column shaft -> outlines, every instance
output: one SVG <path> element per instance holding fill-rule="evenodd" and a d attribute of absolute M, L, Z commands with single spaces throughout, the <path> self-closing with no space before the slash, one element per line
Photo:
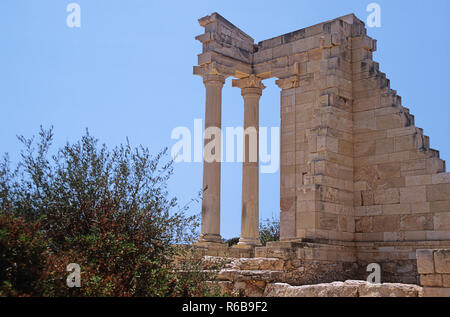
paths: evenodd
<path fill-rule="evenodd" d="M 202 210 L 201 233 L 199 242 L 222 242 L 220 234 L 220 196 L 221 174 L 221 161 L 207 161 L 204 156 L 203 165 L 203 189 Z M 205 121 L 205 131 L 209 128 L 216 128 L 221 129 L 221 116 L 222 94 L 222 88 L 225 81 L 224 77 L 220 75 L 213 75 L 207 74 L 203 77 L 206 90 Z M 219 136 L 216 141 L 214 151 L 221 158 L 221 139 Z M 213 140 L 204 139 L 205 145 Z"/>
<path fill-rule="evenodd" d="M 239 244 L 250 245 L 256 245 L 260 244 L 259 237 L 259 103 L 260 95 L 255 91 L 244 94 L 244 91 L 256 88 L 248 88 L 243 90 L 244 104 L 244 158 L 242 170 L 242 204 L 241 209 L 242 213 L 241 220 L 241 236 Z M 251 143 L 256 141 L 256 147 Z"/>
<path fill-rule="evenodd" d="M 233 81 L 233 86 L 241 88 L 244 104 L 244 153 L 242 175 L 241 237 L 238 246 L 251 246 L 260 245 L 259 234 L 259 102 L 262 91 L 265 88 L 259 77 L 252 75 L 249 77 Z"/>

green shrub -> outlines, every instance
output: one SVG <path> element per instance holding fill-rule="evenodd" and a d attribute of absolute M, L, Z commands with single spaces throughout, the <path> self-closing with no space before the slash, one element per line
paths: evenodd
<path fill-rule="evenodd" d="M 41 231 L 39 221 L 32 224 L 27 224 L 23 218 L 5 214 L 0 212 L 0 296 L 23 296 L 32 295 L 37 287 L 41 273 L 45 266 L 46 253 L 48 249 L 48 242 L 44 237 Z"/>
<path fill-rule="evenodd" d="M 278 219 L 273 218 L 271 219 L 266 219 L 260 223 L 259 234 L 260 240 L 263 246 L 264 246 L 268 243 L 266 242 L 275 241 L 279 241 L 280 239 L 280 223 Z"/>

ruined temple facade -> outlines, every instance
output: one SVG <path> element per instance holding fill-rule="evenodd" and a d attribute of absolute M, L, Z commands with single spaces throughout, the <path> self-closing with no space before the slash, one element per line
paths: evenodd
<path fill-rule="evenodd" d="M 402 104 L 401 98 L 390 86 L 389 80 L 372 58 L 377 41 L 367 36 L 364 23 L 351 14 L 254 44 L 253 39 L 215 12 L 199 20 L 206 32 L 196 38 L 204 45 L 193 74 L 203 76 L 206 92 L 205 127 L 221 127 L 221 92 L 227 78 L 233 78 L 233 86 L 240 88 L 243 96 L 244 127 L 259 127 L 259 101 L 264 89 L 263 80 L 274 77 L 281 92 L 280 116 L 281 120 L 281 166 L 280 205 L 281 241 L 270 243 L 265 247 L 258 246 L 258 162 L 243 162 L 241 239 L 237 248 L 228 248 L 221 244 L 220 229 L 220 162 L 204 162 L 202 218 L 202 234 L 198 244 L 208 254 L 227 254 L 237 257 L 268 257 L 289 260 L 298 271 L 310 270 L 311 276 L 295 283 L 324 282 L 349 278 L 366 278 L 366 265 L 375 262 L 381 264 L 384 281 L 417 283 L 416 249 L 450 248 L 450 173 L 445 173 L 445 163 L 439 156 L 439 152 L 430 148 L 429 138 L 414 124 L 414 116 Z"/>

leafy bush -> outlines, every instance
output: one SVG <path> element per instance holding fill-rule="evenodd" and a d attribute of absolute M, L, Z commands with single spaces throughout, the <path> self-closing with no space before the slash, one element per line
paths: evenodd
<path fill-rule="evenodd" d="M 193 241 L 196 237 L 198 218 L 184 214 L 190 205 L 179 207 L 176 198 L 170 198 L 167 189 L 167 182 L 173 172 L 172 161 L 167 158 L 167 149 L 153 157 L 145 147 L 132 148 L 128 142 L 110 150 L 105 145 L 99 146 L 98 141 L 87 132 L 78 143 L 67 144 L 53 155 L 49 155 L 54 131 L 41 129 L 38 141 L 19 137 L 24 146 L 21 162 L 12 170 L 7 155 L 0 165 L 0 295 L 9 296 L 198 296 L 210 294 L 205 275 L 197 274 L 201 265 L 197 260 L 188 258 L 187 252 L 175 245 Z M 81 288 L 67 288 L 66 283 L 66 267 L 70 262 L 81 265 Z M 184 257 L 187 266 L 181 274 L 175 267 L 173 257 Z"/>
<path fill-rule="evenodd" d="M 38 287 L 38 284 L 41 273 L 45 266 L 45 253 L 48 249 L 48 242 L 44 237 L 40 229 L 40 223 L 38 222 L 31 224 L 26 223 L 23 218 L 0 213 L 0 296 L 14 296 L 32 294 L 34 289 Z"/>

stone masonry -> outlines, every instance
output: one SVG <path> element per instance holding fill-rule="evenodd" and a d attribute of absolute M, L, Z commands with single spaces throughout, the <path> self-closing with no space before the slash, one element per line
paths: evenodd
<path fill-rule="evenodd" d="M 420 283 L 423 287 L 424 296 L 439 297 L 450 297 L 450 249 L 441 249 L 433 250 L 427 249 L 425 250 L 417 250 L 417 259 L 418 271 L 420 275 Z"/>
<path fill-rule="evenodd" d="M 198 20 L 206 32 L 196 38 L 204 46 L 193 73 L 202 76 L 206 91 L 205 127 L 221 127 L 222 88 L 228 77 L 234 77 L 233 86 L 240 88 L 243 98 L 244 127 L 259 128 L 259 101 L 264 89 L 263 80 L 274 77 L 281 92 L 280 116 L 281 120 L 281 178 L 280 199 L 281 241 L 264 247 L 258 246 L 258 159 L 252 161 L 246 156 L 243 165 L 241 239 L 237 249 L 228 249 L 221 244 L 220 227 L 220 162 L 205 162 L 203 175 L 202 232 L 198 246 L 211 255 L 227 254 L 238 257 L 261 257 L 300 261 L 303 267 L 314 267 L 333 276 L 318 275 L 319 282 L 338 280 L 366 278 L 366 265 L 373 262 L 381 264 L 383 282 L 419 283 L 416 260 L 416 249 L 450 249 L 450 173 L 445 173 L 445 163 L 439 156 L 439 152 L 430 148 L 429 137 L 414 124 L 414 117 L 402 103 L 401 98 L 390 86 L 389 80 L 372 58 L 377 42 L 367 35 L 364 23 L 352 14 L 254 44 L 253 39 L 215 12 Z"/>

